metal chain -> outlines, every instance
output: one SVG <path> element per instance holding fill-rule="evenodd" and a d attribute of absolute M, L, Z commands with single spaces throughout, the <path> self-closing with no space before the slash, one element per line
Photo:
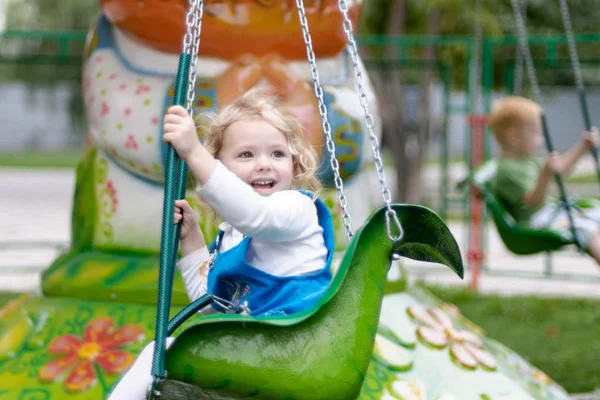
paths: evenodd
<path fill-rule="evenodd" d="M 513 81 L 513 93 L 520 96 L 522 87 L 523 79 L 522 75 L 523 73 L 523 57 L 521 52 L 520 47 L 517 47 L 516 54 L 515 67 Z"/>
<path fill-rule="evenodd" d="M 517 46 L 516 53 L 515 68 L 513 80 L 513 91 L 515 95 L 520 95 L 522 87 L 523 79 L 523 55 L 519 45 Z M 525 13 L 527 8 L 527 0 L 521 0 L 521 9 L 522 13 Z"/>
<path fill-rule="evenodd" d="M 583 91 L 584 87 L 580 64 L 577 49 L 575 42 L 568 5 L 566 0 L 559 0 L 560 4 L 563 21 L 567 37 L 568 44 L 571 61 L 576 83 L 577 90 Z"/>
<path fill-rule="evenodd" d="M 354 71 L 355 79 L 359 92 L 360 103 L 363 109 L 364 115 L 364 122 L 368 131 L 370 144 L 374 158 L 377 175 L 381 189 L 382 198 L 386 206 L 386 225 L 388 237 L 394 242 L 400 240 L 404 234 L 402 226 L 395 211 L 391 206 L 391 195 L 386 183 L 384 169 L 377 137 L 374 132 L 374 119 L 369 110 L 370 105 L 366 94 L 363 79 L 363 75 L 359 63 L 358 49 L 354 37 L 352 23 L 348 15 L 348 6 L 346 0 L 339 0 L 338 5 L 344 16 L 343 27 L 348 39 L 348 49 L 350 53 Z M 393 221 L 396 227 L 397 233 L 393 235 L 392 230 L 391 221 Z"/>
<path fill-rule="evenodd" d="M 197 62 L 200 41 L 203 12 L 203 0 L 190 0 L 190 9 L 186 20 L 187 28 L 186 38 L 184 40 L 184 48 L 188 43 L 189 45 L 183 50 L 191 55 L 188 81 L 187 94 L 187 99 L 186 108 L 190 116 L 193 116 L 193 106 L 195 95 L 195 89 Z M 191 37 L 190 42 L 186 42 L 189 34 Z"/>
<path fill-rule="evenodd" d="M 511 0 L 514 16 L 517 24 L 518 34 L 518 40 L 521 51 L 524 58 L 527 71 L 534 95 L 535 101 L 539 103 L 541 99 L 541 94 L 538 83 L 532 59 L 527 39 L 527 34 L 523 17 L 518 0 Z"/>
<path fill-rule="evenodd" d="M 343 214 L 343 223 L 345 227 L 348 240 L 350 241 L 353 235 L 351 225 L 351 220 L 347 210 L 347 200 L 344 194 L 343 187 L 343 182 L 340 175 L 338 162 L 335 153 L 335 145 L 332 138 L 331 131 L 331 127 L 327 115 L 327 109 L 323 97 L 323 91 L 320 83 L 318 71 L 316 65 L 316 61 L 303 2 L 303 0 L 296 0 L 299 18 L 302 29 L 304 42 L 306 47 L 307 56 L 310 66 L 314 90 L 318 101 L 319 111 L 322 121 L 322 127 L 326 137 L 326 143 L 328 151 L 330 155 L 330 163 L 334 173 L 334 182 L 338 192 L 338 195 Z"/>
<path fill-rule="evenodd" d="M 189 0 L 189 6 L 188 11 L 186 17 L 186 33 L 184 36 L 182 53 L 189 53 L 190 49 L 193 44 L 194 36 L 194 30 L 192 29 L 194 25 L 195 11 L 197 4 L 197 0 Z"/>
<path fill-rule="evenodd" d="M 589 130 L 594 129 L 592 125 L 587 99 L 585 92 L 584 84 L 578 53 L 571 22 L 571 18 L 566 0 L 560 0 L 561 11 L 568 43 L 570 57 L 580 102 L 580 106 L 583 116 L 585 130 Z M 600 183 L 600 161 L 599 148 L 595 146 L 590 149 L 596 168 L 596 174 Z"/>

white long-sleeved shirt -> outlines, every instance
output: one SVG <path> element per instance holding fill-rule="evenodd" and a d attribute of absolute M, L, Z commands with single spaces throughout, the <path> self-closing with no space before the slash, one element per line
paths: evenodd
<path fill-rule="evenodd" d="M 240 243 L 244 236 L 252 237 L 246 256 L 247 263 L 271 275 L 284 276 L 304 275 L 323 269 L 328 254 L 323 237 L 323 230 L 319 224 L 316 207 L 311 198 L 295 190 L 288 190 L 277 192 L 267 197 L 260 195 L 231 172 L 219 162 L 207 183 L 196 188 L 197 193 L 226 221 L 218 226 L 224 232 L 219 251 L 223 252 Z M 207 261 L 210 255 L 206 246 L 180 259 L 178 264 L 189 297 L 192 302 L 207 292 Z"/>

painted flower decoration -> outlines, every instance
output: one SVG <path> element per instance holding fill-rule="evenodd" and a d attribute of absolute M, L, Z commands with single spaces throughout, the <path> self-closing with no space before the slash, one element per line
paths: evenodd
<path fill-rule="evenodd" d="M 138 143 L 135 138 L 134 135 L 128 135 L 127 139 L 125 143 L 125 147 L 128 149 L 137 150 L 139 149 L 139 147 Z"/>
<path fill-rule="evenodd" d="M 116 213 L 117 209 L 118 201 L 117 192 L 112 180 L 108 180 L 106 184 L 106 188 L 110 197 L 112 201 L 112 209 L 113 213 Z"/>
<path fill-rule="evenodd" d="M 396 380 L 388 384 L 382 400 L 426 400 L 431 398 L 424 383 L 420 380 L 416 378 L 412 378 L 407 380 Z M 448 394 L 443 394 L 433 398 L 436 400 L 458 400 L 455 396 Z"/>
<path fill-rule="evenodd" d="M 475 369 L 479 365 L 490 370 L 494 370 L 498 367 L 495 359 L 491 354 L 484 350 L 480 338 L 475 334 L 466 330 L 461 330 L 454 328 L 452 320 L 445 312 L 438 308 L 432 308 L 426 309 L 414 307 L 408 307 L 407 312 L 411 317 L 422 325 L 417 330 L 418 337 L 435 348 L 442 349 L 450 346 L 450 353 L 459 364 L 470 369 Z"/>
<path fill-rule="evenodd" d="M 116 348 L 141 340 L 145 333 L 140 326 L 133 324 L 126 324 L 115 330 L 113 318 L 107 317 L 100 317 L 91 321 L 85 328 L 83 338 L 69 334 L 56 337 L 48 346 L 48 353 L 63 355 L 63 357 L 52 360 L 43 366 L 39 372 L 39 378 L 43 381 L 57 381 L 65 375 L 70 372 L 65 381 L 65 387 L 72 391 L 86 391 L 95 385 L 97 378 L 95 365 L 107 373 L 114 374 L 124 371 L 133 363 L 135 355 Z"/>
<path fill-rule="evenodd" d="M 424 383 L 417 379 L 407 381 L 405 380 L 396 380 L 387 385 L 387 392 L 382 399 L 387 400 L 427 400 L 427 392 Z"/>
<path fill-rule="evenodd" d="M 451 303 L 443 303 L 438 307 L 451 317 L 456 320 L 460 320 L 461 324 L 470 330 L 478 335 L 483 335 L 484 333 L 483 329 L 471 321 L 463 317 L 461 312 L 459 308 L 455 305 Z"/>
<path fill-rule="evenodd" d="M 413 366 L 413 358 L 410 352 L 394 341 L 378 333 L 376 334 L 373 352 L 373 357 L 393 371 L 409 371 Z"/>

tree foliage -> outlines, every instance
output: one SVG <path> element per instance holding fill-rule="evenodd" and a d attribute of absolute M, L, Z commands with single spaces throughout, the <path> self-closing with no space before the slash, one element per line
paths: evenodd
<path fill-rule="evenodd" d="M 49 30 L 54 31 L 87 31 L 100 11 L 99 1 L 93 0 L 8 0 L 4 16 L 4 25 L 6 30 L 31 31 Z M 18 81 L 27 85 L 29 95 L 33 96 L 37 88 L 67 83 L 69 108 L 71 123 L 79 128 L 71 131 L 86 133 L 83 101 L 79 84 L 81 77 L 81 64 L 64 64 L 58 65 L 50 63 L 33 61 L 25 63 L 0 64 L 0 80 L 13 82 Z M 2 39 L 0 43 L 0 53 L 17 58 L 24 55 L 57 54 L 59 43 L 55 40 L 25 39 Z M 80 42 L 70 43 L 70 51 L 74 54 L 82 54 L 84 44 Z M 48 106 L 52 108 L 52 100 Z M 49 94 L 56 93 L 48 90 Z"/>
<path fill-rule="evenodd" d="M 99 0 L 8 0 L 6 11 L 5 28 L 9 30 L 85 30 L 89 29 L 91 23 L 100 10 Z"/>
<path fill-rule="evenodd" d="M 396 201 L 420 202 L 421 165 L 430 141 L 435 135 L 436 126 L 431 122 L 430 88 L 436 79 L 427 68 L 419 70 L 405 68 L 397 71 L 385 71 L 374 69 L 370 71 L 379 99 L 384 141 L 393 153 L 396 170 Z M 380 35 L 403 36 L 410 35 L 449 36 L 462 35 L 473 36 L 477 22 L 481 23 L 483 34 L 488 37 L 492 36 L 515 35 L 517 31 L 510 0 L 482 0 L 482 12 L 478 16 L 475 10 L 476 0 L 365 0 L 360 29 L 364 35 Z M 403 54 L 409 59 L 441 62 L 452 68 L 452 84 L 459 90 L 465 90 L 469 56 L 464 46 L 455 45 L 419 46 L 411 45 L 404 48 Z M 564 30 L 558 0 L 529 0 L 525 18 L 529 34 L 563 34 Z M 571 1 L 569 5 L 571 11 L 573 28 L 576 33 L 594 32 L 600 11 L 600 0 Z M 502 84 L 506 61 L 514 60 L 517 46 L 508 46 L 494 51 L 494 84 L 498 86 Z M 544 84 L 574 85 L 568 62 L 565 68 L 538 72 L 538 79 Z M 420 86 L 416 125 L 406 115 L 406 94 L 408 84 Z M 399 57 L 394 49 L 370 46 L 363 49 L 364 58 L 393 59 Z M 579 46 L 581 57 L 600 57 L 600 46 L 596 44 L 592 46 Z M 540 45 L 531 49 L 534 57 L 544 55 L 547 50 Z M 566 46 L 559 46 L 558 56 L 568 61 L 568 55 Z M 600 79 L 590 75 L 589 70 L 585 78 L 592 83 L 599 83 Z M 400 12 L 403 16 L 402 24 L 398 24 L 397 16 Z"/>
<path fill-rule="evenodd" d="M 415 201 L 419 196 L 420 166 L 429 141 L 439 129 L 430 123 L 429 89 L 439 77 L 426 68 L 416 69 L 409 70 L 379 71 L 371 68 L 370 73 L 379 97 L 380 110 L 383 118 L 384 139 L 397 156 L 398 186 L 401 191 L 396 199 Z M 452 35 L 473 36 L 477 19 L 474 0 L 363 0 L 363 11 L 359 30 L 362 35 L 428 35 L 438 37 Z M 6 30 L 32 30 L 87 31 L 100 11 L 99 0 L 6 0 L 5 25 Z M 79 119 L 83 115 L 81 95 L 78 85 L 82 71 L 79 65 L 67 66 L 40 63 L 32 65 L 0 65 L 0 80 L 19 80 L 32 86 L 66 81 L 74 82 L 70 105 L 74 118 Z M 466 87 L 466 72 L 469 59 L 465 47 L 443 45 L 439 46 L 411 46 L 404 53 L 408 59 L 418 59 L 430 62 L 442 62 L 452 68 L 452 84 L 461 91 Z M 528 5 L 526 13 L 527 29 L 530 34 L 559 34 L 564 32 L 558 0 L 527 0 Z M 485 36 L 514 35 L 517 31 L 510 0 L 482 0 L 481 24 Z M 569 0 L 573 26 L 575 33 L 596 32 L 600 13 L 600 0 Z M 7 49 L 16 54 L 40 54 L 56 52 L 56 41 L 34 40 L 12 41 L 0 39 L 0 54 L 7 54 Z M 538 76 L 541 83 L 573 85 L 573 78 L 567 63 L 565 68 L 539 72 Z M 421 99 L 416 106 L 418 115 L 416 121 L 408 121 L 404 114 L 407 107 L 403 94 L 408 84 L 420 86 Z M 506 61 L 515 58 L 515 47 L 508 47 L 494 52 L 495 84 L 500 85 L 504 77 L 502 72 Z M 364 58 L 397 59 L 396 49 L 388 47 L 368 48 L 362 47 Z M 600 45 L 580 45 L 579 50 L 581 58 L 600 58 Z M 587 68 L 583 71 L 587 82 L 600 84 L 600 73 Z M 566 46 L 558 46 L 558 57 L 569 60 Z M 532 48 L 534 56 L 545 55 L 546 49 L 540 46 Z M 79 43 L 80 48 L 72 51 L 82 50 L 83 43 Z"/>
<path fill-rule="evenodd" d="M 406 24 L 403 35 L 425 35 L 427 21 L 436 11 L 441 14 L 439 29 L 439 36 L 458 35 L 474 35 L 476 19 L 475 0 L 406 0 Z M 527 0 L 527 11 L 524 15 L 529 35 L 546 35 L 565 34 L 558 0 Z M 483 0 L 482 25 L 483 33 L 487 36 L 510 36 L 518 34 L 510 0 Z M 360 28 L 363 35 L 396 34 L 387 30 L 391 15 L 390 11 L 397 0 L 366 0 L 363 11 Z M 600 19 L 600 0 L 568 0 L 574 33 L 578 34 L 599 32 L 597 21 Z M 453 82 L 456 87 L 464 87 L 464 72 L 465 55 L 463 49 L 447 46 L 438 48 L 437 55 L 439 59 L 454 67 Z M 549 71 L 539 71 L 541 82 L 559 85 L 573 85 L 573 78 L 567 61 L 565 69 L 556 69 Z M 500 73 L 505 61 L 515 57 L 516 48 L 512 45 L 494 52 L 497 75 L 494 83 L 499 84 L 503 77 Z M 578 48 L 581 59 L 600 59 L 600 44 L 579 44 Z M 584 75 L 590 84 L 600 84 L 600 74 L 594 70 L 584 68 Z M 547 51 L 544 46 L 532 46 L 532 54 L 536 57 L 544 57 Z M 568 61 L 568 50 L 566 45 L 559 45 L 558 50 L 558 58 Z M 413 48 L 407 55 L 417 59 L 422 57 L 422 49 Z"/>
<path fill-rule="evenodd" d="M 87 31 L 100 11 L 99 0 L 7 0 L 4 17 L 6 30 L 32 30 Z M 439 35 L 473 35 L 476 20 L 474 0 L 406 0 L 406 20 L 403 35 L 422 35 L 426 33 L 427 21 L 433 13 L 440 13 Z M 528 7 L 526 17 L 528 32 L 532 34 L 559 34 L 564 32 L 558 0 L 527 0 Z M 23 80 L 29 82 L 47 82 L 79 79 L 80 70 L 76 67 L 59 68 L 44 64 L 32 66 L 2 66 L 2 76 L 4 80 Z M 516 31 L 510 0 L 483 0 L 482 23 L 484 34 L 489 36 L 514 35 Z M 391 10 L 397 0 L 364 0 L 360 32 L 365 35 L 378 34 L 395 34 L 387 30 L 388 23 L 393 16 Z M 569 4 L 575 33 L 598 32 L 597 22 L 600 18 L 600 0 L 570 0 Z M 2 40 L 0 46 L 10 46 L 11 52 L 36 53 L 53 52 L 58 45 L 55 41 L 26 40 L 19 43 Z M 453 78 L 456 85 L 464 85 L 462 73 L 465 55 L 463 50 L 446 48 L 438 49 L 437 56 L 458 71 Z M 580 52 L 582 58 L 600 57 L 600 46 L 589 46 L 581 45 Z M 554 71 L 552 79 L 558 82 L 569 82 L 568 72 Z M 514 57 L 514 49 L 507 49 L 505 53 L 499 53 L 498 58 Z M 414 49 L 407 56 L 417 58 L 422 57 L 422 49 Z M 559 56 L 567 57 L 567 49 L 563 45 L 559 50 Z M 540 53 L 545 50 L 533 48 L 533 53 Z"/>
<path fill-rule="evenodd" d="M 407 15 L 406 34 L 424 34 L 425 19 L 434 11 L 440 11 L 443 15 L 440 31 L 440 35 L 448 35 L 473 34 L 475 21 L 475 0 L 407 0 Z M 527 25 L 530 33 L 541 34 L 552 34 L 564 32 L 558 0 L 527 0 Z M 510 0 L 483 0 L 483 27 L 486 35 L 511 35 L 516 33 L 516 29 Z M 598 32 L 598 20 L 600 16 L 600 0 L 568 0 L 574 31 L 581 33 Z M 364 5 L 361 24 L 363 34 L 383 34 L 386 30 L 386 24 L 390 17 L 389 11 L 396 0 L 366 0 Z"/>
<path fill-rule="evenodd" d="M 5 29 L 20 31 L 87 31 L 100 10 L 98 0 L 8 0 L 5 13 Z M 26 82 L 30 84 L 51 84 L 57 82 L 79 80 L 81 73 L 79 65 L 54 65 L 47 63 L 40 62 L 26 64 L 20 63 L 5 65 L 2 76 L 4 80 L 16 80 Z M 55 40 L 33 39 L 4 39 L 0 41 L 1 52 L 16 58 L 22 55 L 49 54 L 57 54 L 59 43 Z M 83 42 L 70 43 L 70 50 L 75 54 L 82 53 Z"/>

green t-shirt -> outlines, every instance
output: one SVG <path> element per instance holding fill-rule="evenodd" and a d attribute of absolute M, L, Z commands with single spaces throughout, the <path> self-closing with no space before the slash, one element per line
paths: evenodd
<path fill-rule="evenodd" d="M 541 171 L 543 167 L 543 159 L 535 157 L 529 157 L 518 159 L 501 158 L 497 159 L 497 169 L 495 177 L 490 181 L 490 188 L 492 192 L 500 201 L 510 215 L 519 223 L 527 223 L 533 214 L 542 207 L 532 208 L 526 205 L 524 201 L 524 196 L 536 186 Z"/>

